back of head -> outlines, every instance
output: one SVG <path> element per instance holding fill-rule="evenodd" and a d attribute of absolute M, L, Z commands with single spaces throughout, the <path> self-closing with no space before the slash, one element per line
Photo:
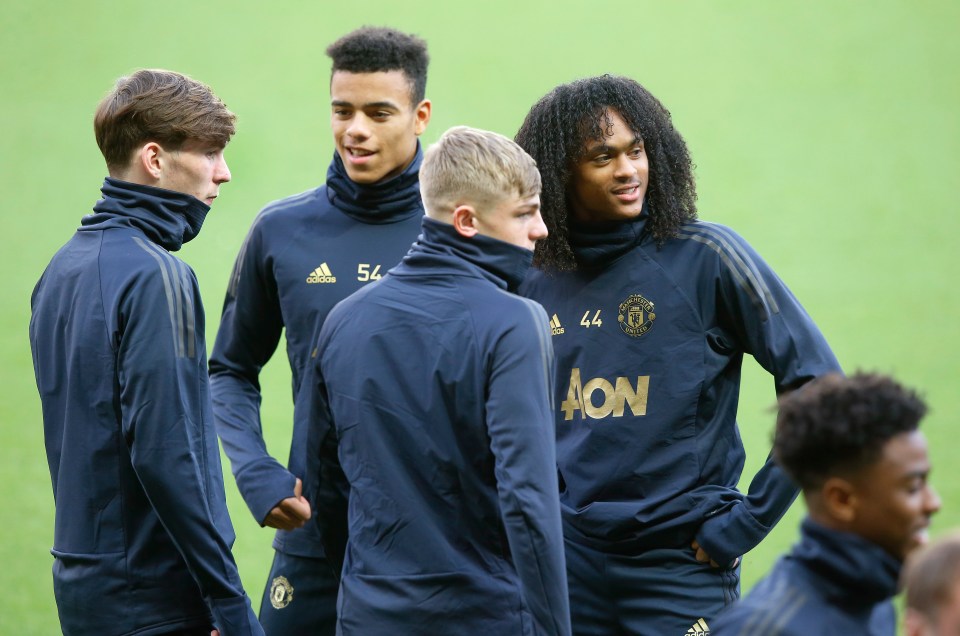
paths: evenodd
<path fill-rule="evenodd" d="M 178 150 L 188 139 L 225 147 L 235 132 L 235 116 L 208 86 L 179 73 L 156 69 L 144 69 L 119 79 L 115 87 L 98 105 L 94 119 L 95 137 L 112 175 L 122 173 L 129 163 L 135 150 L 146 142 L 156 142 L 169 151 Z"/>
<path fill-rule="evenodd" d="M 388 72 L 398 70 L 403 72 L 409 81 L 411 89 L 411 104 L 415 106 L 424 99 L 426 86 L 429 60 L 426 43 L 420 38 L 388 28 L 366 26 L 354 31 L 342 37 L 329 46 L 326 50 L 327 55 L 332 58 L 332 73 L 339 71 L 354 73 Z"/>
<path fill-rule="evenodd" d="M 849 377 L 833 374 L 818 379 L 781 399 L 773 449 L 774 458 L 805 492 L 818 489 L 828 478 L 853 474 L 877 461 L 888 441 L 901 434 L 915 431 L 926 412 L 926 405 L 915 392 L 902 386 L 890 377 L 876 374 L 858 373 Z"/>
<path fill-rule="evenodd" d="M 960 620 L 960 532 L 955 532 L 939 539 L 911 555 L 902 574 L 902 585 L 905 589 L 905 604 L 907 612 L 907 634 L 939 634 L 955 633 L 960 624 L 954 624 L 952 631 L 937 630 L 942 620 L 952 618 L 954 622 Z"/>
<path fill-rule="evenodd" d="M 513 141 L 497 133 L 462 126 L 449 129 L 427 152 L 420 170 L 420 187 L 426 213 L 432 218 L 444 218 L 460 205 L 471 205 L 482 211 L 489 209 L 508 196 L 515 195 L 525 198 L 536 195 L 540 189 L 540 177 L 535 161 Z"/>
<path fill-rule="evenodd" d="M 649 182 L 644 200 L 649 214 L 648 227 L 659 244 L 676 235 L 680 225 L 696 218 L 696 192 L 692 161 L 685 142 L 673 125 L 669 111 L 644 87 L 632 79 L 604 74 L 558 86 L 536 103 L 526 117 L 515 139 L 536 161 L 543 176 L 542 211 L 550 236 L 538 244 L 535 261 L 540 265 L 558 269 L 572 269 L 575 264 L 568 242 L 567 220 L 568 204 L 567 198 L 573 166 L 583 155 L 589 143 L 604 141 L 611 125 L 604 113 L 615 110 L 643 141 L 650 163 Z"/>

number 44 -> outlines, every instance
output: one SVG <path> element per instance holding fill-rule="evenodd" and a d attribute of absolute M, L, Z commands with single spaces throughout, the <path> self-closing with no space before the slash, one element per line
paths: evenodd
<path fill-rule="evenodd" d="M 580 324 L 586 328 L 588 328 L 593 325 L 598 327 L 602 326 L 602 321 L 600 318 L 601 310 L 596 310 L 592 319 L 593 320 L 589 319 L 590 312 L 588 309 L 584 314 L 580 322 Z"/>

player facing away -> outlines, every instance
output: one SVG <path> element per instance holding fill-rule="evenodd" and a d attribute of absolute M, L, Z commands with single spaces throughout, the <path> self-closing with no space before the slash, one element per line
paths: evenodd
<path fill-rule="evenodd" d="M 904 635 L 909 636 L 945 636 L 960 634 L 960 532 L 954 531 L 914 553 L 908 558 L 901 580 L 901 587 L 905 589 Z"/>
<path fill-rule="evenodd" d="M 402 258 L 418 235 L 423 211 L 417 178 L 422 156 L 418 139 L 430 119 L 431 103 L 424 98 L 429 57 L 423 40 L 386 28 L 362 28 L 339 39 L 326 50 L 332 59 L 331 96 L 331 124 L 336 150 L 324 185 L 270 204 L 257 216 L 239 252 L 229 284 L 210 364 L 216 426 L 240 491 L 258 523 L 278 530 L 274 540 L 275 557 L 261 601 L 260 618 L 267 634 L 334 634 L 337 579 L 326 561 L 316 526 L 302 527 L 311 514 L 311 503 L 301 495 L 305 430 L 295 425 L 286 467 L 268 453 L 261 430 L 259 370 L 272 358 L 284 329 L 295 396 L 310 353 L 312 331 L 338 301 L 379 278 Z"/>
<path fill-rule="evenodd" d="M 819 330 L 788 289 L 744 239 L 727 227 L 697 220 L 691 155 L 662 104 L 634 80 L 606 75 L 559 86 L 532 107 L 515 139 L 536 160 L 543 179 L 542 213 L 550 235 L 537 245 L 534 266 L 520 293 L 540 302 L 550 317 L 556 355 L 556 436 L 572 618 L 575 634 L 704 634 L 716 612 L 739 596 L 739 557 L 759 543 L 786 511 L 798 493 L 787 477 L 769 460 L 753 479 L 746 495 L 736 490 L 745 459 L 736 421 L 742 359 L 749 353 L 772 375 L 778 395 L 840 367 Z"/>
<path fill-rule="evenodd" d="M 52 259 L 33 291 L 30 336 L 36 380 L 42 402 L 45 442 L 56 507 L 53 554 L 54 592 L 64 635 L 177 634 L 226 636 L 263 634 L 241 584 L 231 550 L 234 534 L 226 505 L 221 465 L 209 398 L 203 308 L 193 269 L 171 253 L 196 236 L 221 186 L 231 178 L 222 152 L 235 131 L 235 117 L 208 87 L 181 74 L 162 70 L 141 70 L 121 79 L 95 110 L 94 131 L 109 172 L 93 211 Z"/>
<path fill-rule="evenodd" d="M 331 559 L 345 556 L 339 599 L 338 634 L 371 636 L 405 634 L 488 635 L 570 634 L 551 407 L 553 356 L 546 314 L 538 304 L 513 294 L 530 264 L 535 242 L 547 235 L 539 211 L 539 176 L 533 161 L 513 141 L 494 133 L 459 126 L 447 131 L 427 153 L 420 174 L 426 211 L 421 236 L 400 264 L 379 281 L 338 304 L 323 325 L 297 401 L 297 418 L 308 421 L 307 490 L 318 493 L 318 520 Z M 345 481 L 349 487 L 349 507 L 338 486 Z"/>
<path fill-rule="evenodd" d="M 921 398 L 889 377 L 873 374 L 856 374 L 847 379 L 838 374 L 824 377 L 781 400 L 773 450 L 774 458 L 801 487 L 809 515 L 802 523 L 800 540 L 744 598 L 724 611 L 714 623 L 714 636 L 782 636 L 833 635 L 892 636 L 896 633 L 896 618 L 891 598 L 897 593 L 899 572 L 906 555 L 925 542 L 931 517 L 940 507 L 940 499 L 927 481 L 930 469 L 925 438 L 917 428 L 927 409 Z"/>

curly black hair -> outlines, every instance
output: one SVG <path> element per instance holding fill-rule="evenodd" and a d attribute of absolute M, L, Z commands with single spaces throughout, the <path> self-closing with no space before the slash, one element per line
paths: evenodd
<path fill-rule="evenodd" d="M 537 243 L 534 263 L 543 269 L 576 270 L 577 263 L 569 243 L 568 220 L 568 194 L 573 166 L 583 155 L 590 141 L 603 141 L 610 133 L 611 121 L 607 113 L 614 110 L 644 143 L 649 162 L 649 182 L 646 189 L 645 204 L 649 215 L 648 228 L 659 247 L 676 235 L 679 227 L 697 218 L 694 167 L 685 142 L 673 125 L 669 111 L 648 91 L 634 80 L 624 77 L 605 75 L 579 80 L 557 87 L 532 106 L 514 140 L 536 160 L 542 176 L 541 211 L 550 235 Z"/>
<path fill-rule="evenodd" d="M 897 435 L 915 431 L 927 410 L 926 404 L 913 390 L 906 388 L 888 376 L 868 373 L 858 373 L 848 377 L 837 374 L 826 375 L 780 399 L 773 449 L 774 458 L 803 490 L 817 489 L 831 476 L 855 473 L 878 460 L 887 442 Z"/>
<path fill-rule="evenodd" d="M 412 105 L 419 104 L 425 97 L 429 59 L 426 42 L 418 37 L 389 28 L 364 26 L 338 39 L 326 48 L 326 53 L 333 61 L 331 74 L 337 71 L 344 71 L 352 73 L 367 73 L 400 70 L 405 74 L 410 84 Z"/>

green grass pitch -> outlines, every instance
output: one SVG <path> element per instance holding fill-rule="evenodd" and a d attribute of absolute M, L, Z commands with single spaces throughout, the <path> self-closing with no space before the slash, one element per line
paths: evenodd
<path fill-rule="evenodd" d="M 225 186 L 200 236 L 181 253 L 197 272 L 207 308 L 208 342 L 213 340 L 230 266 L 250 222 L 263 203 L 320 184 L 333 151 L 328 128 L 328 42 L 362 24 L 390 25 L 425 37 L 433 55 L 427 94 L 434 102 L 434 118 L 423 140 L 429 144 L 451 125 L 467 124 L 513 135 L 530 105 L 559 82 L 606 72 L 628 75 L 644 83 L 670 108 L 698 166 L 701 218 L 731 225 L 751 242 L 795 292 L 824 331 L 845 368 L 886 371 L 923 390 L 932 408 L 925 425 L 935 469 L 932 480 L 945 501 L 933 534 L 960 526 L 960 446 L 954 433 L 960 395 L 955 386 L 960 362 L 960 294 L 955 278 L 960 262 L 951 238 L 960 234 L 955 192 L 960 166 L 960 85 L 958 81 L 960 5 L 949 1 L 865 0 L 687 0 L 683 2 L 499 0 L 465 3 L 429 1 L 341 3 L 311 2 L 130 2 L 36 0 L 4 3 L 0 16 L 0 109 L 3 123 L 0 182 L 4 234 L 0 347 L 3 392 L 0 401 L 0 506 L 0 634 L 41 635 L 59 633 L 51 582 L 53 503 L 27 336 L 30 292 L 51 254 L 67 239 L 96 199 L 105 169 L 92 135 L 92 110 L 117 76 L 140 67 L 174 68 L 209 83 L 239 116 L 239 132 L 226 152 L 235 180 Z M 769 444 L 773 395 L 770 378 L 751 361 L 746 366 L 739 422 L 748 450 L 747 477 L 764 460 Z M 228 475 L 228 498 L 238 536 L 235 551 L 246 587 L 257 605 L 269 564 L 271 534 L 254 523 Z M 282 460 L 288 451 L 291 410 L 285 355 L 279 354 L 265 372 L 264 420 L 270 448 Z M 749 588 L 793 541 L 803 507 L 797 504 L 767 541 L 744 558 L 744 589 Z"/>

